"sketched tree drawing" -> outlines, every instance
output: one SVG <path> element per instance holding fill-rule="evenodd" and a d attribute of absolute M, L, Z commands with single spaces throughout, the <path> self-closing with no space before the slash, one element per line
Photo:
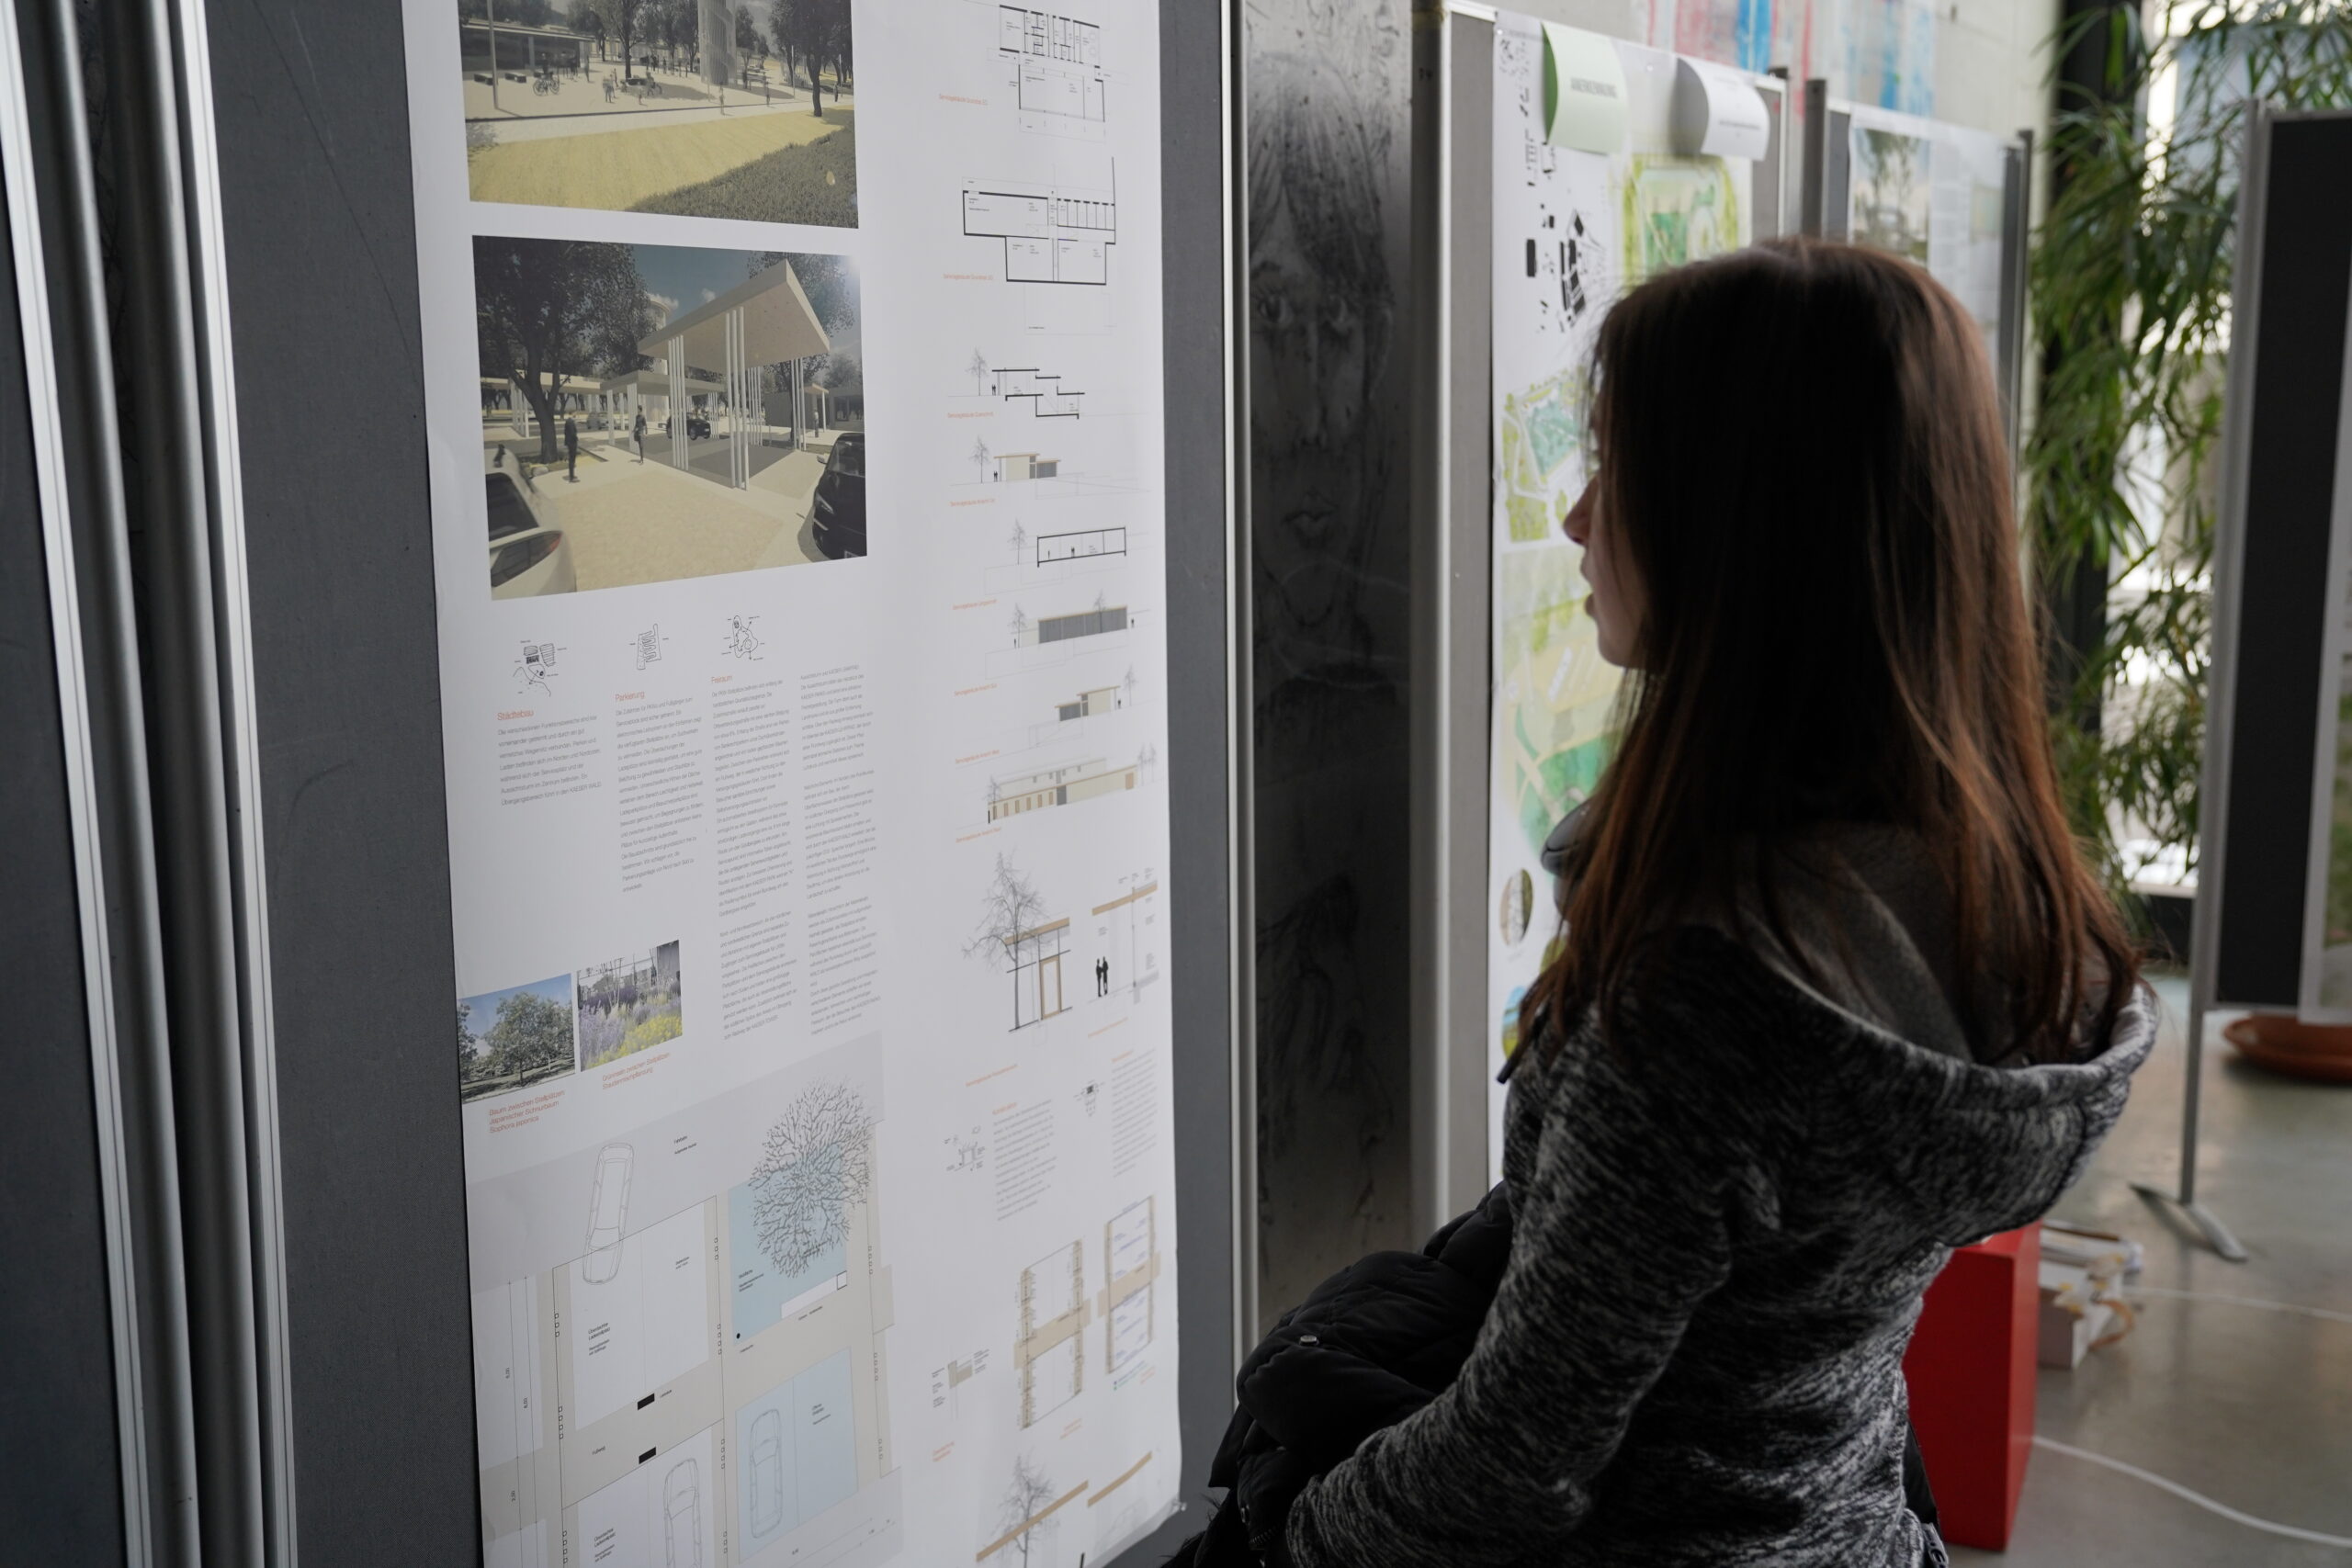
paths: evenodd
<path fill-rule="evenodd" d="M 1012 633 L 1012 645 L 1018 647 L 1023 643 L 1030 626 L 1030 619 L 1022 606 L 1016 603 L 1009 623 Z"/>
<path fill-rule="evenodd" d="M 1013 980 L 1014 1028 L 1020 1028 L 1020 973 L 1028 956 L 1023 950 L 1035 948 L 1041 939 L 1036 929 L 1044 922 L 1046 901 L 1005 855 L 996 857 L 995 871 L 982 897 L 983 917 L 963 951 L 965 954 L 1001 967 Z M 991 780 L 991 804 L 997 786 Z"/>
<path fill-rule="evenodd" d="M 1131 665 L 1125 671 L 1122 683 L 1125 705 L 1132 705 L 1137 683 L 1137 678 L 1134 669 Z"/>
<path fill-rule="evenodd" d="M 1030 536 L 1022 523 L 1017 517 L 1010 541 L 1016 561 L 1020 558 Z"/>
<path fill-rule="evenodd" d="M 845 1240 L 847 1210 L 865 1200 L 869 1188 L 868 1136 L 873 1123 L 859 1092 L 846 1085 L 824 1082 L 799 1094 L 771 1126 L 752 1177 L 753 1230 L 763 1254 L 785 1276 L 797 1275 L 825 1250 Z"/>
<path fill-rule="evenodd" d="M 977 438 L 968 457 L 985 479 L 987 467 L 992 457 L 991 451 L 984 438 Z"/>
<path fill-rule="evenodd" d="M 1026 1565 L 1031 1562 L 1033 1552 L 1041 1552 L 1052 1528 L 1051 1522 L 1038 1517 L 1054 1500 L 1054 1483 L 1039 1463 L 1025 1454 L 1016 1459 L 1011 1482 L 1002 1496 L 1000 1517 L 1010 1561 Z"/>
<path fill-rule="evenodd" d="M 968 368 L 975 378 L 977 396 L 985 390 L 985 382 L 989 367 L 989 361 L 976 346 Z"/>

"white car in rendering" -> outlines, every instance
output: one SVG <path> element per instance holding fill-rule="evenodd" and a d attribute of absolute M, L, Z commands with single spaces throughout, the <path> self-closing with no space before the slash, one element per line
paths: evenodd
<path fill-rule="evenodd" d="M 577 583 L 570 547 L 562 530 L 543 524 L 524 488 L 506 471 L 492 471 L 484 475 L 488 516 L 489 570 L 492 599 L 507 599 L 574 592 Z"/>

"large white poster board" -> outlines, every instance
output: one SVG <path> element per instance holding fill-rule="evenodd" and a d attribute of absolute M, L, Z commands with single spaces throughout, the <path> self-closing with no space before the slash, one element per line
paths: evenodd
<path fill-rule="evenodd" d="M 1559 927 L 1540 852 L 1554 826 L 1588 795 L 1607 757 L 1607 723 L 1619 676 L 1600 656 L 1577 547 L 1562 536 L 1559 525 L 1588 479 L 1589 364 L 1600 318 L 1612 301 L 1657 270 L 1736 249 L 1754 237 L 1754 164 L 1744 158 L 1678 155 L 1669 151 L 1676 55 L 1582 34 L 1585 45 L 1614 51 L 1624 78 L 1624 141 L 1606 152 L 1555 144 L 1545 132 L 1545 25 L 1508 12 L 1498 18 L 1495 39 L 1493 294 L 1492 686 L 1489 819 L 1488 1061 L 1495 1070 L 1516 1045 L 1519 1003 L 1542 968 Z M 1490 1092 L 1489 1161 L 1499 1170 L 1502 1089 Z"/>
<path fill-rule="evenodd" d="M 485 1551 L 495 1568 L 1102 1562 L 1170 1512 L 1178 1477 L 1170 1004 L 1156 8 L 1058 0 L 1044 10 L 979 0 L 408 1 L 406 10 L 457 957 L 453 1112 L 463 1117 Z"/>

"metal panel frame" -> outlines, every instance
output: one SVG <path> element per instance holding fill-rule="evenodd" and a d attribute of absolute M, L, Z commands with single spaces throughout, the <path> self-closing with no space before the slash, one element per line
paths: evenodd
<path fill-rule="evenodd" d="M 181 1191 L 142 685 L 128 515 L 116 438 L 109 300 L 100 258 L 101 227 L 81 95 L 83 39 L 67 0 L 0 3 L 0 164 L 5 165 L 46 563 L 84 970 L 99 1192 L 107 1253 L 125 1562 L 193 1565 L 199 1555 L 198 1472 L 182 1233 Z"/>

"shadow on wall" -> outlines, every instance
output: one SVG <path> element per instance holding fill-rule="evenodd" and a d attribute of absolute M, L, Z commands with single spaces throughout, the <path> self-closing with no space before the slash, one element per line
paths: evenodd
<path fill-rule="evenodd" d="M 1406 236 L 1407 56 L 1401 9 L 1354 0 L 1266 0 L 1250 13 L 1250 344 L 1259 829 L 1261 1302 L 1270 1321 L 1326 1274 L 1370 1249 L 1408 1243 L 1405 1137 L 1408 788 L 1405 692 L 1408 637 L 1401 362 L 1392 367 Z"/>

